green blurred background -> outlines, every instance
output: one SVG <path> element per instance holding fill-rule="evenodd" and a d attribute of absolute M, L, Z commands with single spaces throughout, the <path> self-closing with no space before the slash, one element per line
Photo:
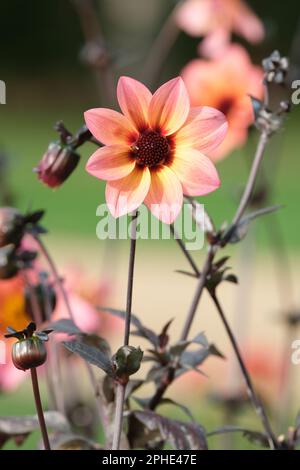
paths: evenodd
<path fill-rule="evenodd" d="M 43 154 L 49 142 L 58 138 L 52 127 L 56 121 L 62 119 L 70 130 L 74 131 L 82 125 L 84 110 L 100 105 L 101 100 L 90 69 L 81 63 L 79 56 L 83 40 L 79 20 L 69 0 L 38 1 L 30 0 L 24 1 L 11 0 L 2 2 L 0 38 L 0 78 L 7 83 L 7 104 L 0 107 L 0 148 L 9 154 L 9 176 L 18 205 L 23 210 L 42 207 L 47 209 L 46 224 L 52 233 L 59 235 L 94 237 L 96 224 L 95 211 L 98 204 L 104 201 L 104 185 L 84 172 L 84 163 L 94 147 L 86 145 L 82 152 L 82 161 L 79 169 L 61 189 L 53 191 L 40 185 L 32 170 Z M 145 58 L 152 41 L 165 17 L 174 5 L 174 1 L 146 0 L 103 0 L 98 2 L 100 19 L 112 55 L 116 61 L 118 74 L 129 74 L 137 78 L 141 75 Z M 296 108 L 286 122 L 284 131 L 274 139 L 269 149 L 266 170 L 270 180 L 275 180 L 275 192 L 273 200 L 286 206 L 279 216 L 289 246 L 298 249 L 298 236 L 300 225 L 298 215 L 299 133 L 299 112 Z M 263 2 L 257 0 L 249 2 L 267 26 L 267 37 L 263 44 L 249 49 L 256 64 L 276 47 L 284 54 L 289 54 L 294 40 L 299 14 L 299 1 L 288 0 L 284 3 L 267 0 Z M 255 130 L 246 148 L 237 152 L 219 164 L 222 186 L 222 190 L 201 199 L 218 222 L 230 217 L 235 206 L 239 190 L 243 183 L 256 140 Z M 179 73 L 183 65 L 196 55 L 197 39 L 192 39 L 181 33 L 164 67 L 160 82 Z M 258 238 L 262 244 L 265 237 L 262 230 Z M 294 52 L 294 61 L 298 59 Z M 279 167 L 273 163 L 279 161 Z"/>
<path fill-rule="evenodd" d="M 42 185 L 32 170 L 42 156 L 50 142 L 58 138 L 53 128 L 55 121 L 62 120 L 73 133 L 83 124 L 83 112 L 87 109 L 101 105 L 103 98 L 97 89 L 91 70 L 79 60 L 83 39 L 79 21 L 69 0 L 1 0 L 0 55 L 0 79 L 5 81 L 7 89 L 7 105 L 0 105 L 0 150 L 8 155 L 8 178 L 16 204 L 21 210 L 45 208 L 47 212 L 44 223 L 50 232 L 49 237 L 53 245 L 63 242 L 96 240 L 96 207 L 104 201 L 104 183 L 93 178 L 84 171 L 85 161 L 94 148 L 87 144 L 81 151 L 82 159 L 79 168 L 62 187 L 54 191 Z M 127 74 L 140 79 L 144 62 L 152 42 L 165 18 L 176 2 L 172 0 L 98 0 L 100 21 L 106 36 L 109 49 L 116 63 L 118 75 Z M 299 126 L 300 110 L 295 107 L 285 123 L 285 129 L 272 140 L 265 163 L 265 172 L 274 189 L 271 202 L 285 205 L 278 215 L 285 242 L 293 253 L 299 250 L 300 217 L 298 208 L 300 163 L 299 154 Z M 294 76 L 300 78 L 300 45 L 295 47 L 295 40 L 300 14 L 299 0 L 287 0 L 283 2 L 271 0 L 253 0 L 248 2 L 264 22 L 267 30 L 267 37 L 263 44 L 253 47 L 246 46 L 256 64 L 276 48 L 288 55 L 293 49 Z M 236 206 L 238 196 L 247 175 L 247 170 L 255 148 L 257 133 L 253 129 L 246 148 L 235 152 L 218 165 L 222 184 L 221 190 L 201 199 L 218 224 L 230 218 Z M 196 55 L 198 40 L 190 38 L 181 32 L 164 67 L 159 83 L 178 74 L 183 66 Z M 0 414 L 33 413 L 33 406 L 30 396 L 22 390 L 17 394 L 0 398 Z M 256 229 L 257 246 L 266 252 L 269 245 L 264 223 L 260 223 Z M 210 429 L 219 424 L 220 410 L 212 408 L 205 420 Z M 251 413 L 242 417 L 244 421 L 256 423 L 255 416 Z M 236 446 L 243 448 L 249 444 L 237 441 Z M 26 443 L 29 448 L 36 437 Z"/>

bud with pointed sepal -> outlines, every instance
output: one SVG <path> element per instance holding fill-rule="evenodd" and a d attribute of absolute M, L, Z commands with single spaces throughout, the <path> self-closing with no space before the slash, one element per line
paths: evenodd
<path fill-rule="evenodd" d="M 47 152 L 46 152 L 36 168 L 34 170 L 38 174 L 38 178 L 46 185 L 52 188 L 58 187 L 62 185 L 76 168 L 78 164 L 80 157 L 70 146 L 63 146 L 59 143 L 51 143 L 48 148 Z"/>
<path fill-rule="evenodd" d="M 23 371 L 37 367 L 45 363 L 47 358 L 47 351 L 45 346 L 45 342 L 48 341 L 48 335 L 53 330 L 44 330 L 40 332 L 36 332 L 36 325 L 32 321 L 24 330 L 18 331 L 15 330 L 11 327 L 8 328 L 8 334 L 5 335 L 6 338 L 10 338 L 15 337 L 18 341 L 13 345 L 12 352 L 12 361 L 16 368 Z"/>

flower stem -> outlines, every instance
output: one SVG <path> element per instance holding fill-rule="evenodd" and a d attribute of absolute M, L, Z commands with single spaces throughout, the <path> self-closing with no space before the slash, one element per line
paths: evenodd
<path fill-rule="evenodd" d="M 182 340 L 187 340 L 200 300 L 206 284 L 207 277 L 210 273 L 214 258 L 219 249 L 224 247 L 228 243 L 229 237 L 227 236 L 222 244 L 218 244 L 210 245 L 202 270 L 199 270 L 192 259 L 191 255 L 187 251 L 183 243 L 176 237 L 175 237 L 195 273 L 198 277 L 198 282 L 194 296 L 184 324 L 180 338 Z M 251 167 L 249 176 L 238 208 L 234 216 L 230 230 L 238 224 L 249 204 L 255 184 L 259 168 L 262 161 L 269 138 L 268 131 L 262 131 Z M 150 401 L 149 406 L 150 409 L 155 409 L 167 389 L 174 379 L 176 368 L 178 364 L 174 363 L 169 368 L 166 375 L 157 389 L 155 394 Z M 272 448 L 274 448 L 272 434 L 271 430 L 270 441 L 270 445 L 272 440 Z M 261 405 L 257 410 L 259 409 L 261 414 Z M 266 416 L 263 410 L 263 416 Z M 175 233 L 173 228 L 173 234 Z M 266 432 L 268 428 L 267 425 Z"/>
<path fill-rule="evenodd" d="M 263 131 L 260 136 L 248 179 L 240 203 L 232 221 L 231 227 L 235 227 L 239 222 L 248 206 L 255 185 L 256 179 L 265 151 L 269 139 L 269 135 L 267 131 Z M 205 286 L 207 276 L 210 271 L 214 257 L 221 245 L 210 245 L 209 251 L 204 263 L 193 300 L 182 332 L 181 339 L 187 339 L 199 302 Z M 225 236 L 222 246 L 223 248 L 228 242 L 228 236 Z M 230 233 L 232 228 L 227 232 Z"/>
<path fill-rule="evenodd" d="M 201 272 L 196 290 L 188 313 L 183 328 L 180 338 L 182 341 L 186 340 L 189 334 L 199 302 L 204 289 L 206 282 L 208 273 L 209 274 L 216 251 L 216 247 L 210 246 L 203 268 Z"/>
<path fill-rule="evenodd" d="M 176 241 L 180 247 L 184 255 L 188 261 L 194 272 L 197 277 L 201 276 L 200 275 L 200 272 L 193 258 L 188 250 L 187 250 L 183 241 L 180 237 L 176 232 L 173 224 L 171 224 L 170 229 L 173 236 L 173 237 Z"/>
<path fill-rule="evenodd" d="M 69 316 L 72 321 L 76 324 L 74 316 L 69 300 L 68 295 L 66 291 L 55 264 L 52 258 L 45 245 L 38 235 L 34 235 L 34 238 L 38 244 L 41 251 L 48 263 L 51 271 L 54 278 L 55 283 L 59 289 L 67 311 Z M 85 366 L 87 370 L 88 376 L 92 386 L 96 400 L 96 405 L 100 420 L 102 424 L 105 432 L 107 427 L 106 418 L 105 419 L 106 414 L 103 408 L 103 406 L 98 396 L 98 387 L 96 378 L 93 370 L 91 365 L 84 361 Z M 108 436 L 105 437 L 108 439 Z"/>
<path fill-rule="evenodd" d="M 124 385 L 119 383 L 117 384 L 116 393 L 116 407 L 115 412 L 114 431 L 112 445 L 112 450 L 119 450 L 120 446 L 121 437 L 123 420 L 123 414 L 125 397 L 126 385 Z"/>
<path fill-rule="evenodd" d="M 38 244 L 41 251 L 48 263 L 51 271 L 53 275 L 55 283 L 60 291 L 63 300 L 67 311 L 70 318 L 71 319 L 75 322 L 74 317 L 69 301 L 68 296 L 63 284 L 62 280 L 59 275 L 58 271 L 54 262 L 52 258 L 45 245 L 39 236 L 35 235 L 34 236 L 35 239 Z"/>
<path fill-rule="evenodd" d="M 21 273 L 24 281 L 25 286 L 27 290 L 30 303 L 32 312 L 32 314 L 34 321 L 39 328 L 42 325 L 43 321 L 42 315 L 41 313 L 39 304 L 33 287 L 31 283 L 27 274 L 26 269 L 23 269 Z"/>
<path fill-rule="evenodd" d="M 267 144 L 269 140 L 269 135 L 267 131 L 263 131 L 260 136 L 255 155 L 253 161 L 248 179 L 242 196 L 237 210 L 233 218 L 232 223 L 233 226 L 236 226 L 244 214 L 245 210 L 246 210 L 251 198 L 255 184 L 257 176 L 265 151 Z"/>
<path fill-rule="evenodd" d="M 107 100 L 106 105 L 112 105 L 115 99 L 114 86 L 114 72 L 110 55 L 107 48 L 105 39 L 99 22 L 94 0 L 71 0 L 74 6 L 78 15 L 85 42 L 83 51 L 85 54 L 86 61 L 94 73 L 100 96 L 103 101 Z"/>
<path fill-rule="evenodd" d="M 269 420 L 267 416 L 264 408 L 260 399 L 256 393 L 253 386 L 251 378 L 241 355 L 237 342 L 229 324 L 226 318 L 225 314 L 217 297 L 215 293 L 211 293 L 211 297 L 216 307 L 225 329 L 227 333 L 234 351 L 239 364 L 246 383 L 247 388 L 247 392 L 252 403 L 255 409 L 257 414 L 260 418 L 266 433 L 269 442 L 270 448 L 274 450 L 278 447 L 277 442 L 272 430 Z"/>
<path fill-rule="evenodd" d="M 165 21 L 152 46 L 148 54 L 148 57 L 145 65 L 143 69 L 143 79 L 149 83 L 149 86 L 154 86 L 170 51 L 176 40 L 179 34 L 179 29 L 176 24 L 174 10 L 169 15 Z"/>
<path fill-rule="evenodd" d="M 128 279 L 127 287 L 126 310 L 124 338 L 124 346 L 128 346 L 129 342 L 132 308 L 133 281 L 134 279 L 135 255 L 136 251 L 136 233 L 138 213 L 134 212 L 131 219 L 130 252 L 129 260 Z M 125 398 L 126 383 L 117 383 L 116 396 L 116 406 L 115 413 L 114 430 L 112 446 L 112 450 L 119 450 L 123 423 L 123 414 Z"/>
<path fill-rule="evenodd" d="M 62 378 L 61 364 L 59 356 L 59 346 L 55 338 L 51 337 L 50 340 L 50 351 L 51 353 L 46 364 L 46 375 L 48 384 L 51 391 L 52 401 L 54 408 L 61 412 L 63 414 L 65 414 L 65 408 L 64 391 L 62 386 L 61 388 Z M 44 305 L 47 320 L 50 324 L 52 317 L 52 311 L 51 300 L 49 296 L 49 291 L 46 283 L 43 277 L 44 276 L 40 276 L 40 280 L 43 291 Z"/>
<path fill-rule="evenodd" d="M 237 342 L 228 322 L 227 321 L 225 314 L 215 293 L 208 291 L 216 307 L 227 333 L 235 353 L 247 386 L 247 390 L 248 394 L 265 430 L 271 449 L 275 449 L 277 447 L 277 443 L 264 408 L 260 400 L 255 391 L 248 371 L 242 358 Z M 175 238 L 184 254 L 186 254 L 187 250 L 183 242 L 179 243 L 179 239 Z M 187 330 L 189 317 L 188 318 L 185 325 L 185 329 Z M 195 274 L 200 271 L 196 266 Z M 192 259 L 193 263 L 191 263 L 192 268 L 194 268 L 194 260 Z M 196 295 L 195 294 L 193 305 L 196 299 Z M 190 314 L 194 311 L 191 307 Z M 209 255 L 206 260 L 206 264 L 209 259 Z M 202 285 L 199 281 L 199 286 Z M 199 288 L 197 292 L 199 295 Z M 160 402 L 158 401 L 156 405 Z"/>
<path fill-rule="evenodd" d="M 136 249 L 136 232 L 138 212 L 132 215 L 131 228 L 131 232 L 130 253 L 129 260 L 128 279 L 127 288 L 126 311 L 125 327 L 124 338 L 124 345 L 128 345 L 129 341 L 132 306 L 133 285 L 134 275 L 135 257 Z"/>
<path fill-rule="evenodd" d="M 49 439 L 46 426 L 43 410 L 40 395 L 38 381 L 37 373 L 36 368 L 32 368 L 31 371 L 31 377 L 34 396 L 36 407 L 39 422 L 42 435 L 43 439 L 44 445 L 45 450 L 51 450 L 50 445 Z"/>

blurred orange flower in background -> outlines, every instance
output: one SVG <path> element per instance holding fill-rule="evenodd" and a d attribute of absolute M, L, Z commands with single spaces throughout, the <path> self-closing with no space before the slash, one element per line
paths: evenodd
<path fill-rule="evenodd" d="M 25 311 L 25 302 L 23 293 L 24 283 L 20 275 L 8 280 L 1 280 L 0 285 L 0 333 L 4 335 L 8 326 L 13 326 L 17 330 L 23 329 L 30 320 L 29 315 Z"/>
<path fill-rule="evenodd" d="M 107 335 L 109 337 L 115 329 L 119 330 L 118 326 L 120 322 L 111 315 L 103 313 L 97 309 L 97 306 L 108 304 L 108 298 L 111 292 L 111 285 L 109 281 L 104 279 L 102 282 L 96 281 L 92 278 L 87 277 L 80 267 L 73 266 L 67 268 L 63 277 L 70 304 L 74 317 L 75 322 L 82 331 L 89 333 L 99 333 L 103 336 Z M 63 299 L 58 295 L 56 308 L 52 315 L 54 321 L 64 318 L 69 318 Z"/>
<path fill-rule="evenodd" d="M 257 98 L 261 98 L 263 93 L 263 73 L 260 67 L 253 65 L 246 50 L 241 46 L 235 44 L 228 47 L 222 58 L 212 60 L 196 59 L 187 64 L 182 72 L 182 76 L 186 85 L 190 98 L 192 106 L 209 106 L 218 109 L 224 113 L 228 121 L 228 131 L 226 137 L 219 147 L 208 153 L 212 160 L 217 161 L 225 156 L 234 149 L 240 147 L 246 142 L 248 133 L 248 127 L 254 122 L 254 116 L 251 101 L 248 95 L 252 95 Z"/>
<path fill-rule="evenodd" d="M 108 282 L 99 283 L 91 282 L 78 267 L 66 270 L 65 284 L 75 321 L 79 328 L 88 333 L 97 333 L 108 336 L 119 329 L 119 322 L 112 317 L 102 313 L 97 310 L 96 305 L 104 305 L 111 290 Z M 7 327 L 11 326 L 17 330 L 23 329 L 32 319 L 30 315 L 26 313 L 24 293 L 24 279 L 19 275 L 9 280 L 0 281 L 0 336 L 3 337 L 6 332 Z M 6 350 L 5 364 L 0 364 L 0 391 L 9 391 L 15 389 L 26 376 L 23 372 L 16 369 L 11 360 L 10 347 L 14 340 L 9 341 L 5 340 Z M 63 301 L 58 294 L 55 309 L 52 316 L 53 321 L 69 317 Z M 36 275 L 31 272 L 32 282 L 36 284 Z M 61 340 L 61 335 L 56 335 L 57 340 Z"/>
<path fill-rule="evenodd" d="M 211 57 L 223 53 L 223 49 L 230 43 L 232 33 L 240 35 L 251 43 L 256 43 L 262 40 L 264 36 L 264 27 L 261 21 L 252 11 L 243 0 L 187 0 L 180 5 L 177 10 L 176 15 L 178 26 L 188 34 L 192 36 L 205 36 L 200 45 L 200 52 L 205 55 Z"/>
<path fill-rule="evenodd" d="M 25 302 L 23 292 L 24 283 L 20 275 L 8 280 L 2 280 L 0 283 L 0 334 L 1 340 L 4 335 L 8 326 L 12 326 L 18 330 L 23 329 L 30 320 L 28 315 L 25 310 Z M 17 387 L 24 379 L 26 375 L 23 371 L 16 369 L 12 362 L 10 352 L 10 345 L 14 343 L 14 340 L 5 340 L 6 351 L 5 358 L 6 364 L 0 364 L 0 392 L 5 391 L 7 392 Z"/>

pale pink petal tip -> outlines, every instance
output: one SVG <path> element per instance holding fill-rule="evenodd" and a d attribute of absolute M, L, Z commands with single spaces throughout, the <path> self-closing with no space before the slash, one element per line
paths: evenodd
<path fill-rule="evenodd" d="M 117 91 L 118 101 L 123 113 L 132 123 L 137 130 L 142 130 L 148 126 L 148 110 L 152 96 L 152 95 L 148 88 L 140 82 L 132 78 L 123 76 L 118 81 Z"/>
<path fill-rule="evenodd" d="M 149 119 L 151 127 L 160 129 L 164 135 L 169 135 L 175 132 L 183 125 L 187 118 L 190 108 L 189 96 L 184 83 L 181 77 L 176 77 L 163 85 L 156 91 L 152 98 L 149 108 Z"/>

